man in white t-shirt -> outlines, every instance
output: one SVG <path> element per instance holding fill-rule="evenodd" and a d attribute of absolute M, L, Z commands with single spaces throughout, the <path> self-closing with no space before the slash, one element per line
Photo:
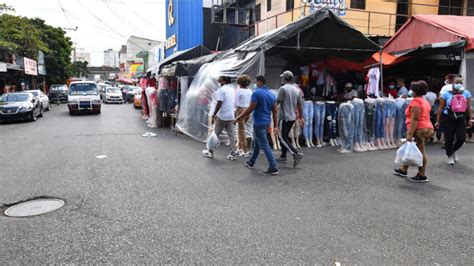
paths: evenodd
<path fill-rule="evenodd" d="M 234 114 L 235 106 L 235 88 L 231 84 L 231 78 L 226 76 L 222 76 L 218 79 L 221 86 L 216 92 L 215 95 L 217 102 L 212 115 L 212 123 L 214 126 L 213 134 L 214 132 L 218 138 L 224 129 L 225 129 L 229 138 L 231 152 L 226 158 L 233 161 L 236 160 L 234 126 L 233 122 L 235 118 Z M 216 147 L 208 147 L 208 150 L 203 150 L 203 154 L 209 158 L 213 158 L 214 148 Z"/>

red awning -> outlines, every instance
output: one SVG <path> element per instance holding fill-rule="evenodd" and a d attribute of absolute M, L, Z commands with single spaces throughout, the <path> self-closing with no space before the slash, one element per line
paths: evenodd
<path fill-rule="evenodd" d="M 376 51 L 370 58 L 365 61 L 361 63 L 350 61 L 340 58 L 335 57 L 331 57 L 326 60 L 326 65 L 331 72 L 349 71 L 362 72 L 367 71 L 370 66 L 380 63 L 380 53 Z M 405 57 L 397 57 L 384 52 L 382 55 L 382 63 L 384 67 L 389 67 L 395 65 L 404 61 L 409 58 Z"/>
<path fill-rule="evenodd" d="M 384 46 L 384 52 L 391 53 L 417 48 L 424 45 L 436 43 L 451 42 L 458 42 L 466 39 L 466 50 L 474 50 L 474 17 L 464 16 L 438 15 L 415 15 L 407 22 L 402 27 Z"/>

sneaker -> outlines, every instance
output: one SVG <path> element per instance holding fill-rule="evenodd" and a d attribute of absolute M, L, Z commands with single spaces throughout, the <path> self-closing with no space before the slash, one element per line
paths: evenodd
<path fill-rule="evenodd" d="M 265 174 L 274 175 L 280 174 L 279 173 L 277 169 L 269 169 L 266 171 L 264 171 Z"/>
<path fill-rule="evenodd" d="M 425 176 L 421 176 L 418 174 L 414 177 L 409 178 L 407 179 L 413 182 L 420 183 L 425 183 L 429 181 L 427 177 Z"/>
<path fill-rule="evenodd" d="M 321 144 L 316 145 L 317 148 L 322 148 L 324 146 Z"/>
<path fill-rule="evenodd" d="M 237 160 L 236 156 L 232 153 L 230 154 L 226 157 L 228 160 L 234 161 Z"/>
<path fill-rule="evenodd" d="M 241 157 L 246 158 L 250 157 L 250 156 L 249 152 L 245 153 L 246 152 L 242 152 L 238 155 Z"/>
<path fill-rule="evenodd" d="M 204 156 L 209 158 L 213 158 L 213 152 L 208 150 L 203 150 L 202 152 Z"/>
<path fill-rule="evenodd" d="M 459 159 L 456 153 L 453 153 L 453 156 L 452 156 L 454 160 L 455 163 L 458 163 Z"/>
<path fill-rule="evenodd" d="M 235 154 L 239 156 L 244 152 L 241 150 L 236 150 Z"/>
<path fill-rule="evenodd" d="M 339 153 L 344 154 L 352 153 L 352 151 L 346 149 L 342 149 L 338 151 Z"/>
<path fill-rule="evenodd" d="M 455 161 L 453 156 L 449 156 L 451 157 L 448 157 L 447 164 L 450 165 L 455 165 Z"/>
<path fill-rule="evenodd" d="M 301 153 L 299 153 L 295 155 L 294 160 L 293 167 L 296 167 L 300 162 L 303 157 L 303 154 Z"/>
<path fill-rule="evenodd" d="M 400 169 L 394 169 L 393 171 L 394 175 L 395 175 L 406 178 L 408 177 L 407 172 L 405 172 Z"/>
<path fill-rule="evenodd" d="M 255 167 L 248 161 L 246 161 L 245 164 L 246 167 L 250 169 L 253 169 Z"/>
<path fill-rule="evenodd" d="M 276 159 L 277 162 L 282 163 L 286 163 L 287 162 L 287 158 L 285 157 L 280 157 Z"/>

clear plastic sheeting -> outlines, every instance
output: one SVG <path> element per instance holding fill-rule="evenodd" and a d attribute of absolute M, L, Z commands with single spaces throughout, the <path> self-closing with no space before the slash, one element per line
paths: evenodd
<path fill-rule="evenodd" d="M 177 124 L 178 129 L 182 132 L 200 141 L 206 141 L 211 131 L 211 127 L 210 114 L 214 109 L 216 102 L 213 96 L 215 91 L 219 88 L 218 79 L 221 76 L 229 76 L 235 79 L 238 76 L 245 73 L 253 77 L 264 72 L 264 54 L 260 52 L 242 53 L 235 53 L 231 50 L 219 60 L 203 65 L 195 76 L 181 104 L 180 112 Z"/>

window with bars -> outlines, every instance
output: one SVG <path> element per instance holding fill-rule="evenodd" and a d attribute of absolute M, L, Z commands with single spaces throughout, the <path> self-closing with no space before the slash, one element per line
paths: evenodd
<path fill-rule="evenodd" d="M 366 6 L 366 0 L 351 0 L 350 7 L 350 8 L 355 9 L 361 9 L 365 10 Z"/>
<path fill-rule="evenodd" d="M 439 7 L 438 14 L 441 15 L 463 15 L 464 4 L 464 0 L 440 0 L 439 3 Z"/>
<path fill-rule="evenodd" d="M 468 1 L 467 6 L 467 10 L 466 15 L 469 16 L 474 16 L 474 0 L 472 1 Z"/>

